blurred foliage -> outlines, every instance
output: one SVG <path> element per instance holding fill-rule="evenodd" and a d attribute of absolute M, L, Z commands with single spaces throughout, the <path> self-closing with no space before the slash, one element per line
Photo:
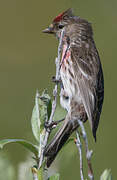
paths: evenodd
<path fill-rule="evenodd" d="M 26 160 L 24 160 L 18 164 L 17 176 L 17 180 L 32 180 L 32 176 L 31 167 L 32 167 L 34 163 L 31 157 L 31 154 L 28 153 L 25 159 Z"/>
<path fill-rule="evenodd" d="M 117 58 L 116 47 L 117 25 L 116 21 L 117 17 L 117 0 L 100 0 L 96 1 L 90 0 L 85 1 L 73 0 L 61 0 L 57 1 L 55 0 L 47 1 L 35 0 L 37 1 L 27 0 L 24 1 L 10 0 L 0 1 L 0 20 L 1 24 L 0 33 L 0 123 L 0 135 L 1 139 L 9 137 L 25 138 L 29 137 L 29 140 L 33 140 L 31 132 L 30 120 L 33 104 L 34 104 L 33 99 L 36 89 L 40 91 L 46 87 L 51 94 L 52 88 L 51 76 L 53 76 L 55 72 L 55 66 L 54 62 L 57 52 L 57 40 L 53 37 L 42 33 L 42 29 L 49 25 L 51 21 L 57 14 L 70 7 L 74 7 L 75 14 L 87 19 L 91 22 L 94 30 L 94 37 L 100 56 L 104 70 L 105 86 L 105 97 L 102 115 L 101 116 L 99 128 L 97 134 L 97 144 L 94 143 L 88 122 L 86 124 L 89 140 L 89 144 L 92 148 L 94 152 L 93 159 L 93 164 L 95 176 L 99 179 L 102 170 L 107 167 L 112 169 L 113 178 L 115 179 L 117 175 L 116 166 L 116 157 L 117 148 L 116 139 L 116 129 L 117 125 L 116 116 L 117 85 L 116 81 L 117 75 L 116 76 Z M 80 177 L 78 169 L 79 165 L 78 157 L 76 148 L 70 144 L 58 155 L 56 162 L 52 164 L 54 168 L 57 163 L 61 176 L 61 180 L 71 180 L 71 171 L 73 180 L 76 177 Z M 26 155 L 26 151 L 18 145 L 12 145 L 5 148 L 5 152 L 9 151 L 11 162 L 11 164 L 15 164 L 15 168 L 22 161 Z M 59 106 L 60 116 L 62 116 L 61 111 L 63 112 Z"/>
<path fill-rule="evenodd" d="M 6 179 L 10 180 L 14 180 L 16 176 L 15 168 L 13 166 L 8 158 L 8 157 L 5 153 L 1 153 L 0 151 L 0 179 L 3 180 L 8 180 Z"/>
<path fill-rule="evenodd" d="M 9 159 L 8 160 L 8 155 L 4 153 L 0 153 L 0 179 L 3 180 L 15 180 L 16 174 L 15 169 L 12 165 Z M 28 154 L 28 156 L 24 162 L 20 162 L 20 164 L 18 166 L 18 171 L 17 180 L 24 180 L 29 179 L 27 180 L 32 180 L 31 165 L 32 167 L 33 163 L 31 159 L 28 158 L 32 155 L 30 154 Z M 112 180 L 112 178 L 111 171 L 107 169 L 105 169 L 100 178 L 100 180 Z M 51 176 L 48 180 L 59 180 L 60 176 L 58 173 L 56 174 Z"/>
<path fill-rule="evenodd" d="M 47 180 L 59 180 L 60 175 L 58 174 L 56 174 L 52 176 Z"/>
<path fill-rule="evenodd" d="M 21 176 L 19 175 L 21 177 L 23 173 L 24 175 L 25 168 L 29 168 L 32 169 L 32 175 L 34 178 L 34 180 L 36 175 L 36 179 L 43 180 L 48 178 L 48 175 L 47 170 L 45 170 L 45 165 L 46 165 L 44 157 L 42 156 L 43 154 L 43 149 L 44 149 L 46 144 L 45 143 L 46 132 L 45 127 L 45 123 L 50 123 L 49 120 L 51 114 L 52 108 L 51 97 L 48 95 L 47 90 L 44 90 L 41 96 L 39 94 L 37 90 L 35 98 L 35 104 L 33 109 L 31 121 L 32 129 L 33 134 L 38 143 L 37 145 L 32 144 L 32 143 L 27 141 L 23 139 L 6 139 L 0 140 L 0 147 L 1 149 L 6 145 L 10 143 L 17 143 L 22 145 L 31 152 L 33 153 L 33 158 L 36 162 L 37 163 L 30 167 L 29 166 L 29 165 L 27 162 L 22 164 L 22 166 L 20 167 L 24 166 L 24 170 L 23 168 L 20 168 L 21 170 L 20 169 Z M 54 174 L 53 176 L 48 179 L 52 179 L 59 180 L 59 176 L 58 174 Z M 44 175 L 46 171 L 47 177 L 47 178 L 44 178 Z M 1 161 L 3 164 L 4 166 L 5 161 L 3 162 Z M 42 161 L 40 160 L 41 158 L 42 160 Z M 3 170 L 2 167 L 1 170 Z M 41 161 L 41 165 L 40 163 Z M 38 167 L 39 165 L 39 169 Z M 3 173 L 4 175 L 4 172 Z"/>
<path fill-rule="evenodd" d="M 100 178 L 100 180 L 112 180 L 111 170 L 106 169 L 106 171 L 105 169 Z"/>

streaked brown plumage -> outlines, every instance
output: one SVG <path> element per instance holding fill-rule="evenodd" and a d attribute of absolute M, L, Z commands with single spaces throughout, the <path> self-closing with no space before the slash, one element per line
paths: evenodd
<path fill-rule="evenodd" d="M 60 38 L 61 31 L 63 27 L 65 32 L 63 43 L 64 42 L 61 62 L 60 71 L 61 79 L 63 88 L 61 89 L 61 93 L 60 100 L 61 104 L 68 112 L 62 127 L 61 127 L 45 150 L 45 154 L 47 157 L 47 166 L 49 167 L 52 162 L 55 158 L 57 154 L 71 134 L 78 126 L 78 118 L 84 122 L 88 119 L 90 123 L 93 135 L 96 141 L 96 133 L 98 126 L 103 102 L 104 94 L 104 85 L 103 74 L 99 56 L 94 42 L 91 24 L 87 21 L 79 17 L 74 16 L 71 9 L 69 9 L 55 18 L 49 28 L 48 28 L 43 32 L 51 33 L 55 34 L 58 38 Z"/>

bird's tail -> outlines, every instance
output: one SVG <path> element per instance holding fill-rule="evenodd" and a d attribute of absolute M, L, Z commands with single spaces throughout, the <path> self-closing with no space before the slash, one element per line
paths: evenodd
<path fill-rule="evenodd" d="M 72 133 L 78 126 L 78 119 L 74 118 L 76 119 L 70 119 L 69 115 L 68 117 L 67 115 L 66 118 L 65 118 L 63 126 L 61 127 L 55 135 L 53 139 L 52 140 L 49 145 L 48 144 L 45 150 L 45 156 L 47 156 L 47 167 L 49 167 L 54 160 L 56 156 L 61 149 L 62 147 L 68 139 L 69 137 Z"/>

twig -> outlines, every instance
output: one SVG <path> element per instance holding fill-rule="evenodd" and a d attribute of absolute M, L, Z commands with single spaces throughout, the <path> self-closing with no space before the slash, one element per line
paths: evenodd
<path fill-rule="evenodd" d="M 83 165 L 82 152 L 82 146 L 79 135 L 78 131 L 76 131 L 76 137 L 77 137 L 75 142 L 79 152 L 80 160 L 80 172 L 81 180 L 84 180 L 83 169 Z"/>
<path fill-rule="evenodd" d="M 61 33 L 61 37 L 59 42 L 58 51 L 58 56 L 55 60 L 56 68 L 56 79 L 57 81 L 60 80 L 60 71 L 59 73 L 60 67 L 60 61 L 62 48 L 63 44 L 64 30 L 64 28 Z M 52 104 L 52 111 L 50 117 L 48 121 L 48 124 L 51 124 L 53 120 L 54 114 L 56 109 L 57 101 L 57 96 L 58 84 L 56 83 L 54 88 L 53 91 L 53 96 L 54 98 Z M 44 152 L 45 148 L 46 147 L 50 132 L 49 129 L 46 129 L 45 136 L 42 149 L 41 152 L 40 161 L 39 159 L 38 170 L 41 166 L 43 161 L 44 156 Z"/>
<path fill-rule="evenodd" d="M 82 121 L 80 120 L 78 120 L 78 122 L 81 128 L 83 137 L 85 144 L 86 157 L 88 165 L 88 176 L 90 180 L 94 180 L 93 169 L 92 170 L 91 159 L 93 151 L 91 150 L 89 150 L 88 145 L 88 141 L 85 129 Z"/>

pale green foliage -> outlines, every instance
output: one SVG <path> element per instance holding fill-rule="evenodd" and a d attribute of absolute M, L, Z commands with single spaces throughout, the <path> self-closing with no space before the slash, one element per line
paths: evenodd
<path fill-rule="evenodd" d="M 101 180 L 112 180 L 111 170 L 109 169 L 110 170 L 107 169 L 105 170 L 104 171 L 101 176 L 100 179 Z"/>
<path fill-rule="evenodd" d="M 45 132 L 44 131 L 44 123 L 48 121 L 51 111 L 51 99 L 49 95 L 48 96 L 46 89 L 45 92 L 44 90 L 42 94 L 41 97 L 37 91 L 35 99 L 35 104 L 33 109 L 31 121 L 32 129 L 34 136 L 38 143 L 40 142 L 40 134 L 43 138 Z"/>
<path fill-rule="evenodd" d="M 15 178 L 15 170 L 11 163 L 10 162 L 7 157 L 7 155 L 2 152 L 0 152 L 0 180 L 14 180 Z"/>
<path fill-rule="evenodd" d="M 48 179 L 51 180 L 59 180 L 60 175 L 58 173 L 53 175 Z"/>
<path fill-rule="evenodd" d="M 21 139 L 3 139 L 5 140 L 0 140 L 0 148 L 2 149 L 6 144 L 13 143 L 17 143 L 22 145 L 27 149 L 35 154 L 36 158 L 38 154 L 38 149 L 36 145 L 34 145 L 31 143 L 25 140 Z"/>
<path fill-rule="evenodd" d="M 19 163 L 17 173 L 18 173 L 17 178 L 17 180 L 32 180 L 32 175 L 31 168 L 34 162 L 35 161 L 30 158 L 31 157 L 31 153 L 28 153 L 27 157 L 26 157 L 25 161 L 23 161 Z"/>

